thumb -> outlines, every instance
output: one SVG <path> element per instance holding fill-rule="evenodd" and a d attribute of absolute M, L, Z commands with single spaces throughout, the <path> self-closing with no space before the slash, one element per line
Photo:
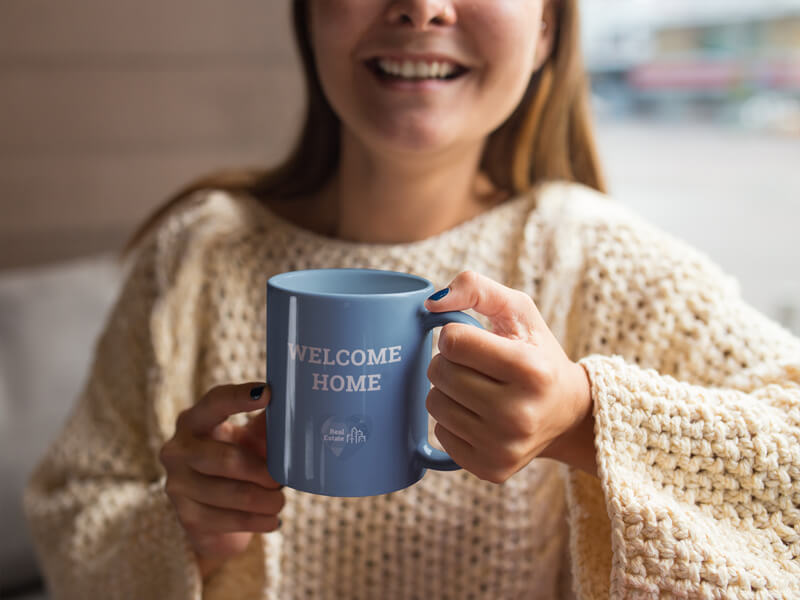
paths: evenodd
<path fill-rule="evenodd" d="M 437 292 L 425 301 L 425 307 L 432 312 L 473 310 L 489 318 L 493 332 L 511 338 L 528 340 L 535 330 L 545 327 L 543 319 L 531 297 L 523 292 L 503 285 L 475 271 L 467 270 L 458 274 L 447 287 Z"/>

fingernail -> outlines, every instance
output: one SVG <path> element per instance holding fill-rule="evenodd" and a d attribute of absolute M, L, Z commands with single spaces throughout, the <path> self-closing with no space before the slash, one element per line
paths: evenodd
<path fill-rule="evenodd" d="M 437 301 L 441 299 L 448 294 L 449 290 L 450 292 L 449 287 L 440 290 L 431 295 L 428 299 L 429 300 L 433 301 Z"/>
<path fill-rule="evenodd" d="M 282 521 L 279 517 L 278 520 L 278 526 L 276 527 L 281 528 L 282 524 Z"/>
<path fill-rule="evenodd" d="M 250 390 L 250 393 L 251 399 L 255 401 L 260 399 L 262 395 L 263 391 L 265 387 L 264 385 L 260 385 L 255 387 Z"/>

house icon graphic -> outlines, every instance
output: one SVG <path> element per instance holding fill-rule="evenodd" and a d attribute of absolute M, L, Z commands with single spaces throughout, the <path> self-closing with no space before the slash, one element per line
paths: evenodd
<path fill-rule="evenodd" d="M 350 431 L 346 436 L 346 444 L 355 444 L 366 443 L 366 438 L 365 434 L 361 430 L 354 426 L 353 426 Z"/>

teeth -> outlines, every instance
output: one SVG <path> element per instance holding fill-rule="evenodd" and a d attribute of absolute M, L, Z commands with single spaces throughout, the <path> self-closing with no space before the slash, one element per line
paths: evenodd
<path fill-rule="evenodd" d="M 452 74 L 456 69 L 455 65 L 451 63 L 441 62 L 435 62 L 431 63 L 406 61 L 400 62 L 387 59 L 380 59 L 377 64 L 382 71 L 388 74 L 405 78 L 410 79 L 444 78 Z"/>

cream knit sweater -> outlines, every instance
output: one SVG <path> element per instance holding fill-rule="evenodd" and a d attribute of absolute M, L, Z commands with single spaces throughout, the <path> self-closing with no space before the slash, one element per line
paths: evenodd
<path fill-rule="evenodd" d="M 578 598 L 800 598 L 800 341 L 741 301 L 737 284 L 706 257 L 599 194 L 575 184 L 550 183 L 426 240 L 404 244 L 368 244 L 328 239 L 287 222 L 252 199 L 213 193 L 198 194 L 151 236 L 136 257 L 95 349 L 95 361 L 72 415 L 29 482 L 24 505 L 53 597 L 78 600 L 128 598 L 141 600 L 226 599 L 547 599 L 567 596 L 570 587 Z M 415 272 L 442 286 L 467 267 L 530 294 L 569 355 L 587 367 L 592 386 L 599 480 L 546 459 L 536 459 L 502 485 L 479 480 L 468 472 L 428 472 L 419 484 L 395 493 L 361 499 L 316 496 L 287 489 L 280 531 L 255 535 L 252 544 L 203 584 L 184 534 L 166 494 L 157 450 L 172 435 L 177 415 L 216 384 L 266 379 L 265 282 L 275 272 L 313 267 L 369 267 Z"/>

